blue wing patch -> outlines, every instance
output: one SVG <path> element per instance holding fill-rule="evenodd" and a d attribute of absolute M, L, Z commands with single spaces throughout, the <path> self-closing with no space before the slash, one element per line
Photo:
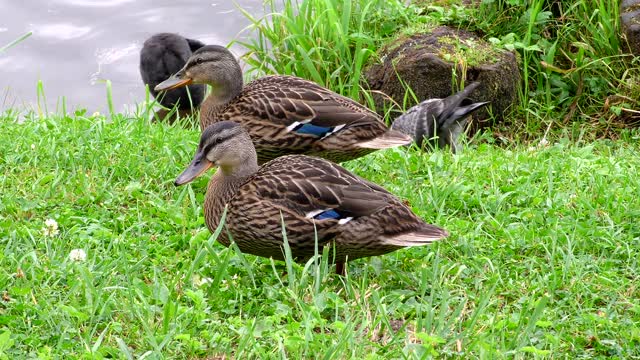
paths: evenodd
<path fill-rule="evenodd" d="M 293 131 L 300 134 L 307 134 L 315 136 L 320 138 L 324 138 L 342 129 L 346 125 L 342 124 L 334 127 L 326 127 L 322 126 L 314 125 L 310 123 L 311 119 L 298 122 L 298 120 L 287 127 L 288 131 Z"/>
<path fill-rule="evenodd" d="M 331 219 L 338 220 L 338 224 L 342 225 L 348 222 L 354 218 L 343 214 L 334 209 L 327 209 L 325 210 L 318 210 L 307 213 L 306 218 L 312 218 L 318 220 L 324 220 Z"/>
<path fill-rule="evenodd" d="M 319 137 L 323 137 L 332 132 L 333 131 L 333 127 L 326 127 L 318 126 L 311 124 L 301 124 L 301 125 L 295 128 L 294 129 L 295 132 L 302 134 L 308 134 L 313 135 Z"/>
<path fill-rule="evenodd" d="M 313 218 L 318 220 L 331 219 L 340 219 L 342 216 L 336 211 L 332 209 L 331 209 L 320 213 L 314 216 Z"/>

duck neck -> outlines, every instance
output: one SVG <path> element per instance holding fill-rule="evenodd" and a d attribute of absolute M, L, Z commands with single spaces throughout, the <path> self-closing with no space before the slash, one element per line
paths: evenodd
<path fill-rule="evenodd" d="M 243 76 L 239 64 L 235 63 L 233 66 L 222 73 L 215 83 L 211 84 L 211 92 L 207 100 L 213 104 L 211 105 L 222 106 L 227 104 L 237 96 L 240 94 L 243 88 Z"/>
<path fill-rule="evenodd" d="M 220 81 L 211 85 L 212 90 L 211 92 L 204 101 L 201 106 L 200 121 L 201 130 L 203 130 L 217 120 L 221 113 L 225 111 L 229 103 L 241 93 L 243 86 L 243 80 L 241 70 L 239 66 L 231 72 L 225 74 Z"/>
<path fill-rule="evenodd" d="M 250 177 L 258 171 L 257 157 L 254 150 L 242 164 L 241 166 L 233 169 L 222 166 L 213 176 L 209 182 L 204 207 L 205 219 L 207 226 L 211 232 L 215 231 L 219 223 L 223 212 L 226 205 L 237 192 L 241 185 Z"/>

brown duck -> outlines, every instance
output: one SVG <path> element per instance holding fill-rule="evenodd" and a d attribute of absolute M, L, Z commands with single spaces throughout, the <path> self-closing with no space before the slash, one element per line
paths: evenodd
<path fill-rule="evenodd" d="M 232 238 L 243 253 L 284 260 L 282 226 L 283 220 L 293 259 L 303 263 L 314 255 L 316 240 L 319 248 L 330 246 L 339 273 L 343 273 L 344 261 L 383 254 L 406 247 L 428 245 L 449 235 L 444 229 L 426 223 L 412 212 L 403 202 L 383 188 L 351 173 L 342 167 L 324 159 L 302 155 L 282 156 L 259 167 L 256 151 L 245 128 L 231 121 L 220 121 L 204 129 L 193 162 L 175 181 L 176 186 L 190 182 L 211 167 L 220 168 L 210 179 L 204 205 L 205 222 L 210 231 L 215 232 L 226 206 L 227 210 L 224 228 L 217 240 L 227 247 Z"/>
<path fill-rule="evenodd" d="M 303 154 L 316 156 L 340 162 L 360 157 L 376 150 L 409 144 L 413 141 L 412 137 L 386 127 L 379 115 L 358 103 L 320 86 L 313 82 L 296 77 L 279 75 L 262 77 L 243 86 L 243 75 L 239 64 L 231 52 L 224 47 L 215 45 L 207 45 L 194 52 L 183 68 L 170 78 L 155 87 L 156 91 L 173 89 L 192 84 L 208 84 L 213 89 L 201 106 L 200 125 L 202 130 L 218 121 L 233 120 L 243 125 L 251 137 L 256 147 L 259 163 L 264 163 L 279 156 L 289 154 Z"/>

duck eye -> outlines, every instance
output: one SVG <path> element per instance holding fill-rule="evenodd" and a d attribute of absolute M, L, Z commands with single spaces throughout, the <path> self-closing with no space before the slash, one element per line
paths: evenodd
<path fill-rule="evenodd" d="M 204 60 L 200 57 L 199 57 L 195 59 L 195 64 L 198 65 L 196 64 L 201 64 L 203 61 Z"/>

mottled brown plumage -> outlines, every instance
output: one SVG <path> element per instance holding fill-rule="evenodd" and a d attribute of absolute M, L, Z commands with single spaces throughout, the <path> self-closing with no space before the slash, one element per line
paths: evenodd
<path fill-rule="evenodd" d="M 202 134 L 199 146 L 192 164 L 176 179 L 176 186 L 188 183 L 212 166 L 220 168 L 210 180 L 204 206 L 206 224 L 212 232 L 217 228 L 226 205 L 227 211 L 225 227 L 217 239 L 227 247 L 232 237 L 242 252 L 283 260 L 282 220 L 285 226 L 288 241 L 295 261 L 305 261 L 314 255 L 316 239 L 319 247 L 330 246 L 335 252 L 334 260 L 338 263 L 363 257 L 381 255 L 404 247 L 426 245 L 449 235 L 445 230 L 424 222 L 396 197 L 381 187 L 355 175 L 338 165 L 324 159 L 302 155 L 282 156 L 259 167 L 255 150 L 246 131 L 236 123 L 225 121 L 209 126 Z"/>
<path fill-rule="evenodd" d="M 356 102 L 320 86 L 313 82 L 296 77 L 276 75 L 263 77 L 243 86 L 242 72 L 236 59 L 226 48 L 219 46 L 205 46 L 194 53 L 182 70 L 156 88 L 162 90 L 171 89 L 193 83 L 204 83 L 212 86 L 212 91 L 202 104 L 200 116 L 201 130 L 218 121 L 232 120 L 242 124 L 249 133 L 256 147 L 259 163 L 264 163 L 279 156 L 289 154 L 303 154 L 321 157 L 340 162 L 363 156 L 375 150 L 412 143 L 412 138 L 400 132 L 388 129 L 376 113 Z"/>

